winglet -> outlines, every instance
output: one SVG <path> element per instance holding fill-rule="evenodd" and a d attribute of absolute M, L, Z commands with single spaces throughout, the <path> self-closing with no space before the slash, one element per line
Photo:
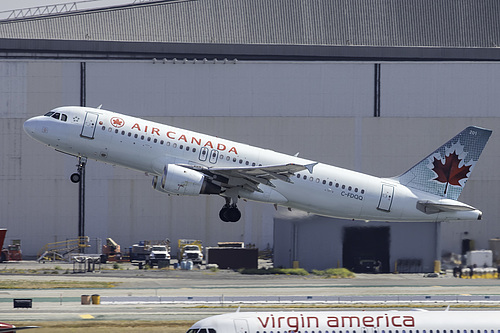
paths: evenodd
<path fill-rule="evenodd" d="M 313 163 L 305 165 L 304 166 L 309 172 L 310 173 L 312 174 L 314 166 L 315 166 L 319 163 L 318 162 L 314 162 L 316 163 Z"/>

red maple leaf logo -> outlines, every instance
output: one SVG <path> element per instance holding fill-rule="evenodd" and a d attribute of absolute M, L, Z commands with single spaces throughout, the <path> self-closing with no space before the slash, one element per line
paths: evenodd
<path fill-rule="evenodd" d="M 434 158 L 433 164 L 434 166 L 432 170 L 437 174 L 437 178 L 432 179 L 442 183 L 446 183 L 444 194 L 446 194 L 448 185 L 449 184 L 457 186 L 461 186 L 459 182 L 461 180 L 467 178 L 467 173 L 469 173 L 471 166 L 466 166 L 458 167 L 461 161 L 455 151 L 453 153 L 445 157 L 444 165 L 439 158 L 438 160 L 435 156 Z"/>
<path fill-rule="evenodd" d="M 110 119 L 112 126 L 119 128 L 123 126 L 125 122 L 124 121 L 124 120 L 118 117 L 114 117 Z"/>

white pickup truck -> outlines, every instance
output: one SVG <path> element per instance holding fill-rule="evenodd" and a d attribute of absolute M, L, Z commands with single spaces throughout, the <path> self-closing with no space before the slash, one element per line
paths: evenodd
<path fill-rule="evenodd" d="M 147 263 L 151 266 L 158 265 L 160 268 L 160 266 L 164 267 L 169 265 L 170 263 L 170 259 L 171 259 L 169 251 L 168 246 L 164 245 L 153 245 L 151 249 L 151 252 L 147 261 Z M 160 265 L 160 263 L 164 264 L 165 265 Z"/>

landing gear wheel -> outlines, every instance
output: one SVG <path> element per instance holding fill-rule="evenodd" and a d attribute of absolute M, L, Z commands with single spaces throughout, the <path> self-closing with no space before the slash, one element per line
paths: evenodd
<path fill-rule="evenodd" d="M 224 222 L 235 222 L 239 221 L 241 217 L 241 213 L 239 209 L 238 209 L 236 205 L 224 205 L 219 214 L 220 219 Z"/>
<path fill-rule="evenodd" d="M 74 183 L 79 183 L 81 179 L 81 177 L 79 173 L 74 173 L 70 176 L 70 180 Z"/>
<path fill-rule="evenodd" d="M 226 207 L 226 205 L 220 210 L 219 215 L 220 219 L 224 222 L 231 222 L 227 219 L 226 214 L 229 209 L 229 207 Z"/>

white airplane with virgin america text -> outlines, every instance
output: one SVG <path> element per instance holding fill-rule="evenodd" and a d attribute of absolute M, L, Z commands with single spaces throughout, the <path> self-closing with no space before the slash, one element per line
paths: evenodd
<path fill-rule="evenodd" d="M 491 134 L 490 130 L 472 126 L 468 127 L 403 174 L 392 178 L 380 178 L 349 170 L 228 140 L 97 108 L 70 106 L 64 106 L 28 120 L 24 124 L 24 129 L 29 136 L 58 151 L 78 157 L 80 166 L 92 159 L 141 171 L 153 176 L 152 185 L 154 189 L 168 194 L 195 196 L 203 194 L 215 194 L 223 197 L 226 201 L 219 213 L 221 220 L 228 222 L 237 222 L 242 215 L 236 204 L 240 198 L 273 204 L 330 217 L 369 221 L 403 221 L 419 222 L 481 219 L 481 211 L 457 200 Z M 73 183 L 81 180 L 78 172 L 70 176 Z"/>
<path fill-rule="evenodd" d="M 274 312 L 237 312 L 213 316 L 196 322 L 186 333 L 323 333 L 417 333 L 421 332 L 466 333 L 500 333 L 500 312 L 496 311 L 434 311 L 415 310 L 411 311 L 318 311 Z"/>

